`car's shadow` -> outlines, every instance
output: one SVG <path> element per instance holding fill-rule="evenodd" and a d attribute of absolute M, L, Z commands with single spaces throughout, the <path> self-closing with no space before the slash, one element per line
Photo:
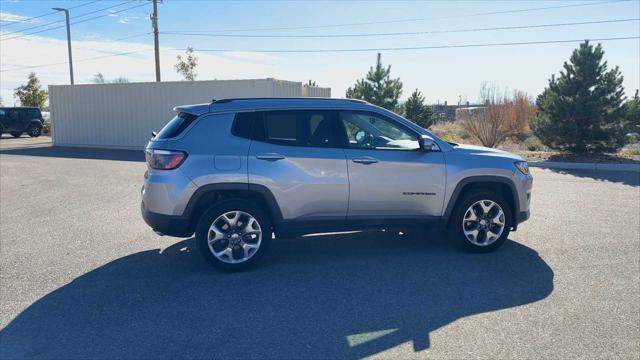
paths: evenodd
<path fill-rule="evenodd" d="M 631 186 L 640 186 L 640 172 L 630 171 L 603 171 L 581 170 L 551 169 L 553 172 L 565 175 L 568 175 L 581 178 L 588 178 L 604 182 L 620 183 Z"/>
<path fill-rule="evenodd" d="M 225 274 L 212 270 L 195 251 L 193 240 L 183 240 L 166 249 L 140 252 L 110 262 L 82 276 L 41 298 L 16 317 L 0 333 L 0 357 L 5 359 L 26 357 L 67 358 L 358 358 L 380 352 L 409 341 L 416 351 L 428 348 L 430 332 L 465 316 L 509 308 L 541 300 L 553 291 L 553 271 L 534 250 L 509 240 L 497 253 L 478 255 L 461 253 L 451 249 L 436 233 L 434 239 L 391 234 L 387 232 L 282 240 L 275 240 L 269 254 L 258 268 L 243 273 Z"/>

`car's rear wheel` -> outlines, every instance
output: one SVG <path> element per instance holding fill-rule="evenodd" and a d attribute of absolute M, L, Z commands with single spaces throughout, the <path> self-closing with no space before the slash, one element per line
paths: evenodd
<path fill-rule="evenodd" d="M 512 222 L 512 213 L 508 202 L 504 200 L 502 196 L 491 191 L 481 190 L 474 190 L 465 194 L 456 208 L 449 223 L 449 237 L 458 247 L 471 252 L 490 252 L 500 247 L 506 240 L 509 234 Z"/>
<path fill-rule="evenodd" d="M 11 132 L 11 135 L 16 138 L 17 138 L 21 136 L 23 132 L 21 131 L 13 131 L 15 132 Z"/>
<path fill-rule="evenodd" d="M 252 266 L 261 258 L 268 248 L 272 237 L 272 227 L 269 217 L 261 208 L 250 202 L 243 200 L 227 200 L 209 208 L 199 219 L 196 229 L 196 238 L 200 252 L 214 266 L 225 271 L 239 271 L 244 270 Z"/>
<path fill-rule="evenodd" d="M 38 137 L 41 135 L 42 129 L 42 125 L 36 124 L 30 124 L 27 130 L 27 134 L 31 137 Z"/>

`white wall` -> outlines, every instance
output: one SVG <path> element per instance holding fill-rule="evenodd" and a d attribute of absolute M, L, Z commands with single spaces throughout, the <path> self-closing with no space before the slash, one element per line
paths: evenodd
<path fill-rule="evenodd" d="M 175 115 L 172 110 L 174 106 L 187 104 L 208 103 L 214 98 L 218 99 L 238 97 L 269 97 L 330 96 L 330 88 L 325 88 L 303 95 L 302 83 L 272 79 L 234 80 L 188 81 L 152 83 L 61 85 L 49 86 L 49 95 L 53 142 L 54 146 L 70 146 L 142 149 L 150 138 L 151 131 L 158 131 Z"/>

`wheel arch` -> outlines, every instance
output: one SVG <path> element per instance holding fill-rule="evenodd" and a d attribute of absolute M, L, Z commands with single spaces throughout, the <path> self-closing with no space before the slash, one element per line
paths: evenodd
<path fill-rule="evenodd" d="M 222 183 L 218 184 L 209 184 L 198 188 L 192 196 L 184 210 L 183 216 L 189 219 L 190 229 L 194 230 L 198 220 L 203 212 L 213 204 L 224 199 L 241 199 L 251 201 L 264 208 L 274 226 L 282 220 L 282 215 L 279 207 L 271 191 L 266 187 L 261 185 L 242 183 Z"/>
<path fill-rule="evenodd" d="M 448 225 L 454 210 L 461 198 L 470 191 L 478 189 L 489 189 L 503 196 L 508 203 L 511 209 L 512 229 L 515 230 L 518 224 L 516 217 L 519 212 L 519 206 L 516 187 L 512 180 L 506 177 L 498 176 L 474 176 L 465 178 L 458 182 L 448 202 L 443 215 L 446 224 Z"/>
<path fill-rule="evenodd" d="M 27 124 L 25 128 L 25 132 L 28 128 L 29 129 L 30 126 L 35 125 L 42 127 L 43 127 L 43 124 L 41 120 L 35 119 L 31 119 Z"/>

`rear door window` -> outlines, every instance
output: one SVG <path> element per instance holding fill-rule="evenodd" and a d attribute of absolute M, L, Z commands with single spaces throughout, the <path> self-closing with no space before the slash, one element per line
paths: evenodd
<path fill-rule="evenodd" d="M 184 132 L 184 131 L 197 117 L 196 115 L 185 113 L 179 113 L 178 115 L 168 122 L 156 136 L 153 140 L 160 140 L 174 138 L 178 136 Z"/>
<path fill-rule="evenodd" d="M 255 131 L 253 137 L 257 140 L 281 145 L 315 147 L 337 147 L 335 117 L 332 112 L 324 110 L 288 110 L 284 111 L 265 111 L 257 122 Z"/>

